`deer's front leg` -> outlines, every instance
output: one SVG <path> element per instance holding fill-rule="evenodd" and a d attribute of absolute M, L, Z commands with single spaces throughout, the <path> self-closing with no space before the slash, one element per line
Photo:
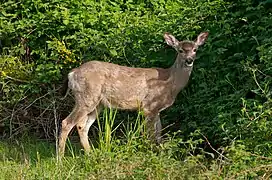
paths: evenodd
<path fill-rule="evenodd" d="M 147 130 L 147 134 L 148 132 L 149 137 L 152 142 L 160 144 L 162 141 L 161 135 L 162 127 L 160 119 L 159 113 L 147 113 L 146 115 L 147 125 L 146 123 Z"/>

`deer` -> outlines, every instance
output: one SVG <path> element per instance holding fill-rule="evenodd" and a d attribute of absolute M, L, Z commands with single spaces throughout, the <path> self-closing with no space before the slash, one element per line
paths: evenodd
<path fill-rule="evenodd" d="M 160 112 L 171 106 L 174 102 L 178 94 L 187 84 L 192 71 L 194 62 L 196 58 L 196 53 L 199 46 L 203 45 L 208 36 L 208 32 L 203 32 L 198 35 L 195 41 L 179 41 L 172 35 L 166 32 L 164 38 L 167 44 L 176 50 L 177 54 L 174 64 L 168 68 L 138 68 L 123 66 L 107 62 L 97 61 L 89 61 L 70 71 L 66 82 L 67 90 L 71 90 L 75 100 L 75 104 L 71 113 L 62 121 L 59 139 L 58 151 L 60 155 L 64 155 L 66 141 L 70 132 L 75 125 L 80 138 L 80 142 L 86 153 L 90 153 L 90 146 L 88 138 L 88 131 L 97 118 L 99 113 L 103 107 L 138 111 L 140 106 L 146 120 L 146 126 L 147 132 L 151 141 L 160 144 L 162 141 L 161 133 L 162 129 L 160 118 Z"/>

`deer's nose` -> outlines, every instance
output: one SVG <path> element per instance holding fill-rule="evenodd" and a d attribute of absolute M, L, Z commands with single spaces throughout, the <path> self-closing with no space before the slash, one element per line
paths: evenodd
<path fill-rule="evenodd" d="M 186 63 L 189 64 L 193 63 L 193 59 L 192 58 L 188 58 L 187 60 L 186 58 Z"/>

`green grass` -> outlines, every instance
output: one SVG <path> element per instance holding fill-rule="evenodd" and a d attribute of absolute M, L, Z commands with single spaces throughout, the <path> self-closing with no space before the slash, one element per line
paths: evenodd
<path fill-rule="evenodd" d="M 90 179 L 170 179 L 178 179 L 184 176 L 185 167 L 191 163 L 187 162 L 178 161 L 170 157 L 163 153 L 157 153 L 147 149 L 144 147 L 139 147 L 143 150 L 135 151 L 132 149 L 126 149 L 125 145 L 121 146 L 114 146 L 114 151 L 110 152 L 106 152 L 102 150 L 96 149 L 88 155 L 84 155 L 78 152 L 72 155 L 70 150 L 61 161 L 57 161 L 55 154 L 55 147 L 54 143 L 44 142 L 40 140 L 29 140 L 18 141 L 10 143 L 6 142 L 0 142 L 1 156 L 0 166 L 2 167 L 0 171 L 2 179 Z"/>
<path fill-rule="evenodd" d="M 145 132 L 145 122 L 141 113 L 139 113 L 134 123 L 130 122 L 116 124 L 115 119 L 116 115 L 116 111 L 106 109 L 103 114 L 102 118 L 98 118 L 98 139 L 92 144 L 92 151 L 88 154 L 84 154 L 79 143 L 79 138 L 71 138 L 67 141 L 66 155 L 60 160 L 56 157 L 56 144 L 47 140 L 41 140 L 27 136 L 16 139 L 5 140 L 0 143 L 0 178 L 3 179 L 253 179 L 259 177 L 265 179 L 270 177 L 272 172 L 272 159 L 267 157 L 257 156 L 245 150 L 245 147 L 234 141 L 231 146 L 226 147 L 220 152 L 214 149 L 208 152 L 207 149 L 200 148 L 204 142 L 209 143 L 205 136 L 201 133 L 197 131 L 191 134 L 189 140 L 185 141 L 179 137 L 179 131 L 171 135 L 166 136 L 164 143 L 159 146 L 150 143 Z M 116 131 L 117 127 L 121 133 L 117 135 Z M 203 135 L 203 139 L 199 139 L 199 135 Z"/>
<path fill-rule="evenodd" d="M 137 118 L 135 123 L 126 123 L 122 129 L 123 138 L 115 136 L 115 130 L 121 124 L 114 126 L 116 111 L 110 110 L 104 110 L 103 117 L 98 120 L 98 140 L 92 147 L 92 152 L 89 154 L 85 154 L 81 151 L 78 141 L 72 142 L 68 141 L 65 156 L 60 161 L 56 156 L 56 150 L 55 143 L 29 137 L 21 138 L 20 140 L 6 141 L 0 143 L 1 160 L 0 163 L 1 169 L 0 173 L 2 179 L 180 179 L 189 175 L 192 177 L 202 170 L 192 161 L 183 161 L 175 159 L 173 149 L 177 144 L 176 140 L 171 140 L 163 146 L 157 147 L 151 144 L 145 135 L 144 130 L 144 121 L 140 113 Z"/>
<path fill-rule="evenodd" d="M 10 141 L 0 141 L 0 179 L 254 179 L 264 177 L 268 178 L 271 174 L 272 170 L 271 159 L 262 157 L 254 157 L 248 152 L 244 151 L 242 147 L 237 146 L 233 147 L 229 147 L 224 155 L 227 159 L 222 158 L 215 153 L 215 157 L 204 155 L 208 152 L 201 151 L 196 153 L 197 146 L 195 142 L 182 142 L 182 140 L 177 138 L 170 138 L 161 146 L 155 147 L 143 138 L 137 138 L 128 145 L 124 139 L 117 139 L 111 142 L 111 149 L 97 147 L 92 149 L 91 153 L 86 155 L 81 151 L 79 146 L 73 141 L 67 150 L 65 156 L 61 161 L 57 160 L 55 152 L 55 143 L 28 137 Z M 189 145 L 187 148 L 179 146 L 185 144 Z"/>

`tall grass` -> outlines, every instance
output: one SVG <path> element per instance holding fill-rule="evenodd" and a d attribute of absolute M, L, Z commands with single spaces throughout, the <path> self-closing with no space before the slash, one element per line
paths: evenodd
<path fill-rule="evenodd" d="M 117 109 L 107 108 L 103 110 L 103 117 L 97 117 L 98 127 L 98 138 L 97 142 L 98 142 L 97 146 L 91 145 L 94 152 L 97 148 L 103 152 L 112 152 L 117 146 L 121 146 L 125 145 L 124 151 L 130 151 L 136 148 L 138 143 L 143 143 L 143 140 L 150 145 L 147 135 L 145 131 L 145 118 L 139 109 L 136 119 L 132 121 L 128 118 L 121 121 L 116 119 Z M 119 129 L 118 133 L 116 133 L 116 129 Z"/>
<path fill-rule="evenodd" d="M 117 111 L 117 109 L 115 110 L 111 108 L 109 109 L 104 109 L 103 113 L 102 122 L 101 122 L 100 118 L 96 118 L 98 119 L 98 125 L 99 133 L 98 131 L 99 137 L 99 148 L 104 151 L 109 152 L 112 150 L 112 142 L 113 142 L 115 137 L 114 134 L 115 131 L 120 124 L 118 125 L 114 128 L 114 124 Z"/>
<path fill-rule="evenodd" d="M 56 157 L 54 143 L 48 142 L 32 138 L 25 138 L 2 141 L 0 143 L 0 179 L 226 179 L 266 177 L 271 173 L 272 167 L 269 159 L 265 159 L 260 157 L 254 157 L 242 149 L 245 147 L 233 145 L 218 153 L 224 153 L 223 157 L 214 152 L 207 152 L 199 146 L 204 140 L 200 141 L 198 132 L 192 133 L 190 140 L 184 141 L 178 136 L 178 132 L 173 135 L 168 137 L 163 145 L 159 146 L 159 151 L 154 151 L 146 136 L 145 129 L 145 120 L 140 112 L 134 122 L 125 121 L 121 123 L 117 123 L 116 114 L 117 111 L 112 109 L 105 109 L 101 118 L 98 118 L 98 146 L 92 146 L 92 152 L 89 154 L 81 154 L 78 146 L 74 146 L 75 143 L 68 141 L 68 154 L 59 162 Z M 245 165 L 249 156 L 254 164 Z M 116 129 L 121 127 L 122 133 L 118 135 Z"/>

